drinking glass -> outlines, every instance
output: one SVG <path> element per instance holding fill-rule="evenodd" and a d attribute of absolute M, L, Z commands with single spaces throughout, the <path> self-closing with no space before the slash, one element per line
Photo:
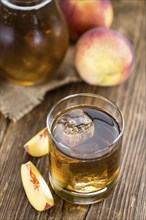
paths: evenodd
<path fill-rule="evenodd" d="M 120 165 L 120 157 L 123 133 L 124 131 L 124 122 L 122 114 L 118 107 L 114 103 L 103 97 L 98 95 L 86 93 L 81 93 L 68 96 L 57 102 L 52 108 L 47 118 L 47 126 L 51 144 L 49 150 L 49 179 L 52 186 L 57 195 L 70 202 L 80 204 L 91 204 L 102 200 L 108 196 L 113 190 L 117 182 Z M 64 143 L 62 135 L 59 130 L 55 130 L 60 133 L 54 135 L 53 131 L 54 127 L 52 126 L 57 126 L 57 121 L 61 116 L 66 114 L 68 118 L 70 113 L 72 114 L 75 109 L 87 109 L 86 112 L 90 114 L 90 109 L 95 110 L 95 119 L 97 109 L 98 125 L 98 133 L 96 128 L 94 128 L 94 132 L 97 137 L 96 137 L 95 141 L 90 141 L 91 137 L 86 143 L 86 135 L 91 136 L 92 131 L 91 126 L 87 126 L 90 128 L 89 132 L 84 134 L 81 139 L 82 143 L 78 149 L 77 138 L 82 133 L 78 133 L 72 139 L 71 136 L 64 136 L 66 139 Z M 101 123 L 101 131 L 100 128 L 100 122 L 107 117 L 111 124 L 113 122 L 118 125 L 118 135 L 113 139 L 111 143 L 106 142 L 106 147 L 98 148 L 98 143 L 101 138 L 110 138 L 110 131 L 104 134 L 103 128 Z M 84 115 L 79 118 L 77 114 L 81 114 L 82 111 L 76 111 L 76 118 L 79 120 L 85 117 Z M 85 120 L 91 123 L 90 115 L 87 114 Z M 74 123 L 71 118 L 67 123 Z M 81 129 L 82 123 L 77 127 Z M 114 130 L 114 123 L 112 128 Z M 102 118 L 99 117 L 103 114 Z M 67 120 L 64 117 L 63 120 Z M 108 123 L 107 126 L 107 131 L 108 129 Z"/>

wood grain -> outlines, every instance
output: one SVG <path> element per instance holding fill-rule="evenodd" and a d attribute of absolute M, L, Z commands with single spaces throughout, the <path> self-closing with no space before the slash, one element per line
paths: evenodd
<path fill-rule="evenodd" d="M 115 17 L 113 27 L 128 37 L 134 46 L 135 54 L 135 67 L 131 76 L 124 84 L 110 88 L 95 87 L 82 83 L 71 84 L 58 89 L 47 94 L 44 102 L 31 112 L 16 123 L 9 122 L 2 118 L 1 123 L 2 132 L 1 133 L 1 148 L 0 152 L 1 158 L 0 163 L 1 167 L 0 178 L 0 185 L 1 189 L 0 198 L 1 211 L 0 216 L 0 220 L 77 220 L 139 220 L 146 220 L 146 206 L 145 202 L 146 194 L 145 181 L 146 177 L 145 152 L 146 142 L 145 138 L 146 134 L 146 121 L 145 117 L 146 113 L 146 76 L 145 72 L 146 68 L 145 63 L 146 57 L 145 50 L 146 46 L 145 25 L 145 9 L 146 11 L 145 1 L 135 1 L 127 0 L 125 1 L 113 1 L 115 12 Z M 122 109 L 126 124 L 123 142 L 121 168 L 118 185 L 112 194 L 102 202 L 93 205 L 85 206 L 74 205 L 66 202 L 61 199 L 56 195 L 54 195 L 55 201 L 55 206 L 49 210 L 44 212 L 38 212 L 33 209 L 28 202 L 24 193 L 20 177 L 20 168 L 21 164 L 31 160 L 38 168 L 46 180 L 48 179 L 48 156 L 37 159 L 30 156 L 25 152 L 22 146 L 28 139 L 45 126 L 45 120 L 48 113 L 53 104 L 61 98 L 67 95 L 79 92 L 90 92 L 102 95 L 114 101 Z"/>
<path fill-rule="evenodd" d="M 3 138 L 5 134 L 9 123 L 8 120 L 4 118 L 4 117 L 0 112 L 0 146 L 2 144 Z"/>

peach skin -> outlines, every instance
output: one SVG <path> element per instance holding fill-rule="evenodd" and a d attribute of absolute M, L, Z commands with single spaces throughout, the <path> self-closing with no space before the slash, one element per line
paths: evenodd
<path fill-rule="evenodd" d="M 123 36 L 117 32 L 113 30 L 105 28 L 94 28 L 85 33 L 78 41 L 75 50 L 75 66 L 81 78 L 86 82 L 92 85 L 111 86 L 119 84 L 126 80 L 130 74 L 132 69 L 134 56 L 133 55 L 133 50 L 131 45 L 129 41 Z"/>
<path fill-rule="evenodd" d="M 60 5 L 66 19 L 70 33 L 70 35 L 72 39 L 76 39 L 82 35 L 83 33 L 92 28 L 97 27 L 110 27 L 112 23 L 113 19 L 113 8 L 111 2 L 108 0 L 93 0 L 95 1 L 87 0 L 60 0 Z"/>

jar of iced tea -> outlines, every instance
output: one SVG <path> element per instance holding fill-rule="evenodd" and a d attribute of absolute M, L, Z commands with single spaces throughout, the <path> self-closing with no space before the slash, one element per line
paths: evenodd
<path fill-rule="evenodd" d="M 55 0 L 1 0 L 0 3 L 0 48 L 0 75 L 4 78 L 10 81 L 27 86 L 39 84 L 45 82 L 50 79 L 53 73 L 61 62 L 65 54 L 67 48 L 68 42 L 68 34 L 65 22 L 57 3 Z"/>

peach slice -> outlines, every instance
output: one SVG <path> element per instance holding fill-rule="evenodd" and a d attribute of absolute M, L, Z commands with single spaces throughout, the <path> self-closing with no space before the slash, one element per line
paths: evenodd
<path fill-rule="evenodd" d="M 30 203 L 35 209 L 39 211 L 43 211 L 48 209 L 54 205 L 54 200 L 52 196 L 51 192 L 47 184 L 36 167 L 35 167 L 33 163 L 29 161 L 29 162 L 26 163 L 21 165 L 21 177 L 24 189 L 27 197 Z"/>
<path fill-rule="evenodd" d="M 45 155 L 49 153 L 49 146 L 50 142 L 48 134 L 48 132 L 47 128 L 45 128 L 42 130 L 29 140 L 24 146 L 25 150 L 32 156 L 36 157 L 40 157 Z"/>

